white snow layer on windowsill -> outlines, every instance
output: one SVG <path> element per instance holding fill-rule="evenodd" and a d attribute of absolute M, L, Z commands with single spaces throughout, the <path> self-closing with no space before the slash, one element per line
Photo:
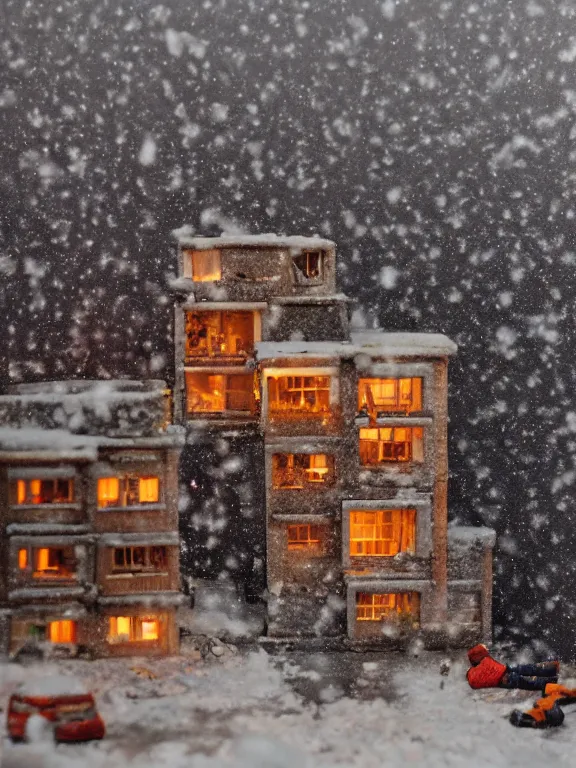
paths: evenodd
<path fill-rule="evenodd" d="M 392 358 L 410 356 L 432 357 L 454 355 L 458 346 L 445 335 L 432 333 L 390 333 L 379 331 L 352 332 L 350 342 L 291 341 L 287 342 L 260 342 L 256 344 L 256 355 L 258 360 L 289 357 L 332 358 L 349 358 L 358 355 L 365 355 L 375 358 Z"/>
<path fill-rule="evenodd" d="M 107 447 L 112 448 L 149 447 L 157 446 L 162 447 L 170 447 L 182 444 L 184 440 L 184 436 L 176 432 L 168 434 L 159 432 L 157 436 L 145 437 L 109 437 L 101 435 L 78 435 L 62 429 L 44 429 L 40 427 L 0 427 L 0 451 L 9 452 L 38 451 L 45 451 L 55 455 L 67 456 L 71 459 L 81 459 L 96 460 L 98 448 Z"/>
<path fill-rule="evenodd" d="M 280 236 L 273 233 L 254 235 L 237 235 L 214 237 L 191 236 L 185 232 L 185 227 L 180 230 L 174 230 L 173 234 L 178 240 L 180 246 L 196 250 L 207 250 L 230 247 L 260 247 L 287 248 L 299 250 L 305 249 L 314 250 L 324 250 L 336 248 L 334 242 L 323 238 L 299 236 Z"/>

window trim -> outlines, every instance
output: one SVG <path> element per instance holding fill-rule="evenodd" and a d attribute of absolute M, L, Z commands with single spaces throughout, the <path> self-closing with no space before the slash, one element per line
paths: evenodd
<path fill-rule="evenodd" d="M 153 474 L 152 472 L 141 471 L 140 473 L 132 472 L 101 474 L 96 477 L 96 508 L 98 512 L 121 511 L 156 510 L 165 508 L 164 497 L 164 485 L 162 473 Z M 119 484 L 118 495 L 118 501 L 120 501 L 123 494 L 126 499 L 128 491 L 122 488 L 122 483 L 128 480 L 137 480 L 156 479 L 158 484 L 158 500 L 153 502 L 140 502 L 136 504 L 112 504 L 104 506 L 100 506 L 100 481 L 117 479 Z M 138 487 L 138 493 L 140 496 L 140 481 Z"/>
<path fill-rule="evenodd" d="M 234 366 L 184 366 L 184 406 L 185 418 L 188 420 L 193 419 L 241 418 L 254 420 L 258 418 L 258 402 L 255 395 L 255 374 L 254 370 L 246 367 Z M 208 375 L 231 376 L 240 375 L 249 376 L 253 378 L 252 395 L 253 408 L 249 411 L 226 410 L 222 411 L 188 411 L 188 392 L 186 378 L 187 373 Z"/>
<path fill-rule="evenodd" d="M 293 278 L 293 284 L 299 287 L 304 287 L 314 285 L 320 285 L 325 282 L 326 264 L 326 250 L 321 248 L 303 248 L 297 253 L 293 253 L 291 257 L 292 274 Z M 304 270 L 296 265 L 296 259 L 307 258 L 312 254 L 318 254 L 319 258 L 319 264 L 318 275 L 314 277 L 307 277 Z"/>
<path fill-rule="evenodd" d="M 412 509 L 416 511 L 415 530 L 415 551 L 411 553 L 406 552 L 406 557 L 425 558 L 432 553 L 432 519 L 433 509 L 432 498 L 428 500 L 414 499 L 403 499 L 399 502 L 392 499 L 382 500 L 369 500 L 363 499 L 342 501 L 342 565 L 345 570 L 353 570 L 358 564 L 359 557 L 350 555 L 350 512 L 355 511 L 369 511 L 405 509 Z M 388 571 L 393 558 L 385 556 L 374 556 L 368 555 L 361 558 L 370 561 L 370 569 L 376 571 Z"/>
<path fill-rule="evenodd" d="M 268 378 L 276 378 L 292 376 L 313 377 L 330 377 L 329 394 L 329 403 L 331 409 L 338 408 L 340 404 L 340 372 L 339 367 L 335 366 L 309 367 L 277 367 L 265 368 L 262 372 L 262 413 L 265 426 L 272 424 L 280 426 L 283 422 L 281 418 L 274 417 L 270 418 L 268 389 L 269 390 Z M 305 411 L 301 411 L 305 415 L 308 413 L 308 418 L 303 418 L 302 421 L 312 420 L 312 415 Z"/>

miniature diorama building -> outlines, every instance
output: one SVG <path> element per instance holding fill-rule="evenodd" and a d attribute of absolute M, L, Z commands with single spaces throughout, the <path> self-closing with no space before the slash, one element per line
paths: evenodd
<path fill-rule="evenodd" d="M 0 574 L 0 640 L 3 652 L 15 655 L 30 648 L 52 651 L 54 646 L 72 655 L 83 651 L 96 656 L 159 655 L 178 652 L 177 607 L 181 603 L 178 522 L 178 462 L 182 439 L 177 429 L 167 424 L 166 385 L 158 381 L 80 381 L 17 385 L 0 398 Z"/>
<path fill-rule="evenodd" d="M 193 499 L 179 521 L 188 556 L 182 561 L 185 581 L 192 589 L 205 579 L 222 580 L 229 546 L 237 553 L 227 571 L 248 598 L 263 595 L 267 602 L 267 635 L 278 638 L 335 637 L 350 643 L 397 643 L 419 635 L 431 644 L 448 640 L 455 644 L 490 638 L 493 531 L 488 529 L 448 527 L 447 492 L 447 367 L 457 346 L 443 335 L 350 331 L 347 297 L 335 291 L 335 243 L 318 238 L 269 236 L 206 238 L 182 236 L 179 241 L 180 276 L 175 282 L 175 354 L 174 420 L 187 428 L 187 443 L 181 459 L 181 480 Z M 203 535 L 200 496 L 193 498 L 205 478 L 216 476 L 222 448 L 241 455 L 243 472 L 228 484 L 227 510 L 232 537 Z"/>

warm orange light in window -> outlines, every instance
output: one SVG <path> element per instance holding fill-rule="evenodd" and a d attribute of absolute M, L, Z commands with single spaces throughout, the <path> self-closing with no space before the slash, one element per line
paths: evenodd
<path fill-rule="evenodd" d="M 49 560 L 49 548 L 41 548 L 36 551 L 36 571 L 45 571 L 50 569 Z M 52 566 L 52 568 L 57 568 L 57 566 Z"/>
<path fill-rule="evenodd" d="M 159 629 L 157 620 L 149 619 L 143 619 L 141 623 L 141 628 L 142 640 L 157 640 L 159 637 Z"/>
<path fill-rule="evenodd" d="M 110 506 L 119 503 L 119 480 L 115 477 L 110 477 L 106 478 L 98 478 L 98 506 L 101 507 Z"/>
<path fill-rule="evenodd" d="M 130 638 L 130 617 L 121 617 L 110 617 L 109 624 L 109 636 L 114 639 L 123 636 Z"/>
<path fill-rule="evenodd" d="M 55 643 L 76 643 L 76 622 L 68 620 L 49 622 L 49 631 L 48 633 L 50 642 Z"/>
<path fill-rule="evenodd" d="M 405 616 L 411 619 L 416 625 L 419 620 L 419 593 L 406 593 L 379 594 L 365 593 L 358 593 L 356 597 L 356 621 L 378 621 Z"/>
<path fill-rule="evenodd" d="M 30 481 L 30 488 L 32 500 L 33 503 L 39 503 L 41 496 L 41 481 L 36 479 Z"/>
<path fill-rule="evenodd" d="M 17 480 L 17 504 L 24 504 L 26 500 L 26 486 L 25 481 L 21 480 Z"/>
<path fill-rule="evenodd" d="M 269 408 L 271 416 L 282 414 L 282 418 L 305 418 L 305 414 L 329 414 L 331 409 L 330 396 L 331 376 L 298 375 L 268 376 L 268 390 Z"/>
<path fill-rule="evenodd" d="M 387 379 L 369 378 L 359 380 L 358 395 L 358 408 L 363 409 L 367 408 L 370 414 L 374 417 L 379 411 L 402 412 L 408 413 L 422 410 L 422 379 L 418 377 L 411 378 L 391 378 Z"/>
<path fill-rule="evenodd" d="M 139 480 L 139 499 L 140 503 L 155 503 L 159 501 L 159 479 L 156 477 L 141 477 Z"/>
<path fill-rule="evenodd" d="M 320 528 L 318 525 L 304 524 L 298 525 L 289 525 L 287 533 L 287 545 L 288 551 L 319 551 L 321 548 L 321 541 Z"/>
<path fill-rule="evenodd" d="M 18 563 L 19 569 L 25 569 L 28 564 L 28 551 L 25 549 L 20 549 L 18 552 Z"/>
<path fill-rule="evenodd" d="M 415 510 L 406 509 L 350 511 L 350 557 L 370 557 L 393 556 L 403 551 L 415 552 L 415 535 L 416 515 Z"/>
<path fill-rule="evenodd" d="M 424 432 L 422 427 L 384 427 L 382 428 L 361 428 L 359 432 L 359 442 L 360 460 L 363 465 L 376 465 L 386 462 L 411 462 L 422 463 L 424 459 Z"/>
<path fill-rule="evenodd" d="M 184 251 L 184 257 L 191 259 L 192 269 L 192 279 L 196 282 L 206 282 L 220 280 L 222 275 L 221 272 L 221 259 L 220 250 L 214 250 L 194 251 Z"/>

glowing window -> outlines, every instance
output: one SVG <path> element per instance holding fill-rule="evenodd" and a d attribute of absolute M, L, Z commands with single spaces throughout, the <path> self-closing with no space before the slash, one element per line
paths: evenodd
<path fill-rule="evenodd" d="M 389 462 L 413 462 L 420 463 L 424 460 L 423 427 L 388 427 L 384 428 L 360 428 L 359 445 L 361 464 L 369 466 Z"/>
<path fill-rule="evenodd" d="M 320 552 L 322 549 L 322 544 L 321 529 L 319 525 L 307 524 L 300 524 L 296 525 L 289 525 L 287 529 L 287 545 L 288 551 L 297 551 Z"/>
<path fill-rule="evenodd" d="M 254 374 L 240 374 L 216 375 L 208 373 L 186 371 L 187 407 L 188 414 L 215 413 L 247 414 L 254 413 L 256 409 L 256 399 L 255 395 L 256 383 Z"/>
<path fill-rule="evenodd" d="M 117 616 L 119 617 L 110 617 L 109 622 L 109 626 L 108 643 L 136 642 L 153 642 L 160 639 L 160 623 L 158 618 L 154 617 L 142 617 L 138 616 L 128 617 Z"/>
<path fill-rule="evenodd" d="M 61 620 L 57 621 L 49 622 L 48 627 L 48 638 L 51 643 L 76 643 L 76 622 L 69 620 Z"/>
<path fill-rule="evenodd" d="M 273 454 L 273 487 L 277 489 L 302 489 L 308 487 L 323 486 L 331 484 L 334 478 L 334 457 L 326 454 Z"/>
<path fill-rule="evenodd" d="M 330 414 L 331 408 L 330 397 L 331 376 L 286 375 L 277 377 L 273 376 L 268 376 L 268 387 L 269 409 L 271 417 L 305 419 L 315 415 L 321 416 Z"/>
<path fill-rule="evenodd" d="M 18 565 L 19 569 L 23 570 L 27 568 L 28 562 L 28 551 L 25 549 L 20 549 L 18 552 Z"/>
<path fill-rule="evenodd" d="M 238 357 L 242 358 L 240 362 L 253 353 L 256 336 L 256 317 L 257 313 L 248 311 L 207 311 L 197 312 L 186 312 L 185 336 L 186 340 L 185 354 L 187 361 L 205 357 L 215 358 Z"/>
<path fill-rule="evenodd" d="M 13 490 L 13 499 L 17 505 L 63 504 L 72 502 L 74 499 L 74 485 L 72 479 L 62 478 L 52 478 L 48 479 L 17 480 L 12 484 Z"/>
<path fill-rule="evenodd" d="M 422 378 L 389 378 L 385 379 L 371 378 L 359 379 L 358 396 L 358 409 L 367 411 L 374 419 L 379 412 L 396 412 L 409 413 L 422 411 Z"/>
<path fill-rule="evenodd" d="M 184 258 L 184 267 L 186 276 L 192 277 L 193 281 L 198 282 L 209 282 L 216 281 L 221 279 L 221 254 L 219 250 L 204 250 L 200 251 L 186 250 L 183 252 Z"/>
<path fill-rule="evenodd" d="M 75 578 L 77 565 L 74 547 L 45 547 L 33 550 L 34 578 L 49 579 L 59 578 L 64 579 Z"/>
<path fill-rule="evenodd" d="M 390 557 L 404 551 L 415 552 L 415 535 L 416 515 L 415 510 L 407 509 L 396 509 L 394 510 L 359 510 L 350 512 L 350 557 Z"/>
<path fill-rule="evenodd" d="M 382 594 L 362 593 L 356 593 L 356 621 L 362 621 L 405 620 L 411 624 L 412 628 L 418 628 L 420 602 L 418 593 L 412 592 L 405 593 Z"/>
<path fill-rule="evenodd" d="M 150 547 L 138 546 L 128 546 L 126 547 L 118 547 L 113 549 L 113 570 L 127 572 L 156 572 L 164 570 L 167 566 L 167 550 L 165 546 L 154 546 Z"/>
<path fill-rule="evenodd" d="M 160 485 L 159 478 L 155 476 L 136 476 L 127 475 L 120 477 L 98 478 L 98 508 L 121 507 L 128 507 L 158 503 L 160 499 Z"/>

